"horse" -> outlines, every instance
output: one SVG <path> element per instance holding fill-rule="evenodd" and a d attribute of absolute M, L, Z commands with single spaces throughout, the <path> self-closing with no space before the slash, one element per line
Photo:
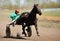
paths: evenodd
<path fill-rule="evenodd" d="M 16 20 L 16 25 L 22 25 L 22 31 L 23 29 L 22 35 L 23 33 L 26 37 L 25 27 L 27 27 L 26 31 L 28 32 L 28 33 L 29 38 L 32 34 L 31 27 L 29 26 L 34 25 L 35 26 L 36 32 L 39 37 L 39 34 L 37 24 L 37 17 L 36 16 L 37 14 L 42 15 L 41 9 L 40 9 L 38 4 L 34 4 L 34 5 L 31 11 L 29 12 L 25 12 L 21 13 L 20 17 Z M 9 34 L 9 36 L 10 36 L 10 35 Z"/>
<path fill-rule="evenodd" d="M 37 21 L 36 14 L 42 15 L 41 9 L 40 9 L 38 4 L 34 4 L 33 9 L 29 12 L 25 12 L 21 13 L 21 15 L 19 19 L 17 20 L 17 24 L 20 24 L 20 21 L 24 22 L 22 23 L 22 27 L 23 33 L 21 33 L 26 35 L 25 30 L 26 25 L 28 29 L 26 30 L 29 32 L 29 29 L 31 25 L 34 25 L 36 30 L 37 35 L 39 36 L 38 28 L 37 25 Z M 25 22 L 25 26 L 24 24 Z M 30 34 L 31 33 L 29 33 L 29 34 Z"/>

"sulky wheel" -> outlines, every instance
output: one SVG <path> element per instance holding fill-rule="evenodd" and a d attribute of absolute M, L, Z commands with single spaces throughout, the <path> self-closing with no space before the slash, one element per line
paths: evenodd
<path fill-rule="evenodd" d="M 8 24 L 6 27 L 6 36 L 9 37 L 10 37 L 11 34 L 10 27 Z"/>

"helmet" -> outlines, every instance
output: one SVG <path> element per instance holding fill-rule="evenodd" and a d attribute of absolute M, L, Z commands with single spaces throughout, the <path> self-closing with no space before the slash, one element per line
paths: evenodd
<path fill-rule="evenodd" d="M 15 12 L 19 13 L 19 10 L 17 9 L 15 9 Z"/>

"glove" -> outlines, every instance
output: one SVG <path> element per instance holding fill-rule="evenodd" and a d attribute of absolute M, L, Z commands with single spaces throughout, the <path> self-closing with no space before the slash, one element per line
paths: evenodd
<path fill-rule="evenodd" d="M 14 23 L 16 21 L 14 20 L 11 22 Z"/>
<path fill-rule="evenodd" d="M 10 25 L 14 23 L 15 21 L 14 19 L 10 24 Z"/>

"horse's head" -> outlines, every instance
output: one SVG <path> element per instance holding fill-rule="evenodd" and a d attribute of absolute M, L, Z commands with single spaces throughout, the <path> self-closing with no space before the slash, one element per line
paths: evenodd
<path fill-rule="evenodd" d="M 39 8 L 38 4 L 34 4 L 34 8 L 35 12 L 36 13 L 40 15 L 42 15 L 41 9 Z"/>

